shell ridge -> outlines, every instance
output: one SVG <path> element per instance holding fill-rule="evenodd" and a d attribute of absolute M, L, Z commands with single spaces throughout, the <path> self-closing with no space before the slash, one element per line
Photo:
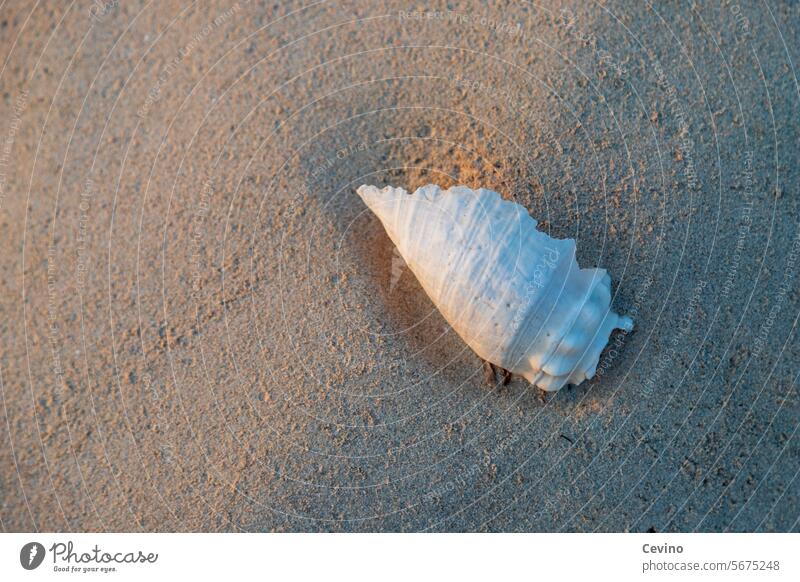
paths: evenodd
<path fill-rule="evenodd" d="M 481 319 L 471 312 L 462 314 L 475 321 L 484 334 L 494 333 L 491 328 L 496 312 L 503 309 L 503 305 L 513 293 L 513 288 L 504 281 L 493 275 L 501 261 L 502 255 L 510 250 L 504 242 L 518 225 L 515 220 L 499 221 L 486 220 L 479 228 L 474 228 L 474 234 L 466 248 L 470 247 L 479 236 L 485 234 L 490 243 L 490 252 L 484 256 L 483 264 L 478 274 L 464 268 L 464 264 L 468 259 L 467 253 L 458 261 L 458 268 L 454 268 L 455 273 L 464 273 L 468 275 L 468 281 L 474 282 L 468 292 L 471 296 L 481 285 L 484 290 L 491 290 L 496 300 L 489 315 Z M 454 194 L 467 200 L 477 207 L 473 212 L 481 211 L 481 215 L 490 216 L 493 209 L 503 205 L 507 202 L 495 192 L 481 189 L 477 193 L 486 193 L 489 200 L 485 201 L 479 195 L 472 200 L 473 191 L 465 192 L 461 186 Z M 483 353 L 472 345 L 469 345 L 485 359 L 502 357 L 502 352 Z M 512 202 L 510 206 L 506 205 L 502 210 L 512 210 L 515 218 L 520 216 Z M 453 293 L 457 291 L 455 284 L 457 277 L 451 277 Z M 453 301 L 453 296 L 447 296 L 445 301 Z M 502 230 L 495 227 L 502 223 Z M 517 254 L 517 258 L 522 254 L 521 249 Z M 460 329 L 461 325 L 453 325 Z"/>
<path fill-rule="evenodd" d="M 460 253 L 456 260 L 448 262 L 448 268 L 442 279 L 438 292 L 438 296 L 443 304 L 450 305 L 452 302 L 452 294 L 459 292 L 459 278 L 454 275 L 462 271 L 464 261 L 470 261 L 472 257 L 467 253 Z M 451 212 L 458 212 L 462 208 L 466 208 L 464 197 L 458 193 L 451 193 L 451 189 L 443 192 L 443 194 L 449 194 L 454 197 L 454 208 L 447 209 Z M 463 247 L 468 248 L 472 245 L 480 232 L 480 229 L 475 229 L 471 232 L 467 231 L 466 238 L 462 238 L 460 242 Z M 454 226 L 463 228 L 463 225 L 458 224 L 457 216 L 452 217 Z M 450 322 L 452 326 L 455 322 Z"/>
<path fill-rule="evenodd" d="M 476 258 L 467 253 L 459 253 L 455 261 L 447 262 L 447 272 L 442 275 L 439 288 L 430 293 L 445 309 L 445 320 L 463 336 L 463 326 L 462 321 L 474 318 L 474 309 L 470 311 L 468 303 L 459 313 L 449 309 L 459 293 L 466 296 L 472 296 L 477 286 L 491 281 L 487 274 L 492 268 L 492 257 L 483 257 L 481 272 L 476 275 L 468 267 L 469 263 L 474 262 Z M 439 188 L 439 196 L 450 203 L 443 211 L 450 211 L 453 226 L 466 230 L 466 237 L 459 241 L 463 247 L 468 248 L 475 244 L 477 239 L 493 226 L 490 220 L 475 221 L 470 219 L 477 214 L 483 217 L 490 216 L 491 208 L 490 203 L 497 202 L 494 198 L 488 201 L 474 196 L 474 192 L 462 186 L 456 186 L 442 192 Z M 467 230 L 464 224 L 459 224 L 459 215 L 465 211 L 465 222 L 477 222 L 481 227 Z M 427 199 L 427 190 L 431 185 L 419 189 L 415 194 Z M 456 276 L 463 273 L 469 274 L 468 278 Z M 473 338 L 464 338 L 467 343 L 473 342 Z M 492 240 L 501 240 L 499 236 Z M 493 193 L 497 199 L 498 194 Z"/>
<path fill-rule="evenodd" d="M 526 298 L 533 296 L 534 300 L 529 302 L 521 319 L 522 322 L 509 343 L 509 352 L 512 356 L 522 352 L 517 358 L 518 361 L 524 359 L 525 355 L 533 346 L 541 342 L 541 332 L 547 332 L 548 324 L 558 305 L 558 299 L 566 288 L 572 268 L 571 260 L 574 254 L 569 254 L 559 260 L 558 267 L 553 269 L 553 275 L 549 277 L 537 293 L 532 293 L 531 289 L 535 286 L 533 281 L 527 281 L 528 288 Z M 549 308 L 545 305 L 545 301 L 552 301 L 553 289 L 560 281 L 560 286 L 555 299 Z M 526 339 L 534 330 L 536 333 L 529 345 L 525 347 Z M 549 309 L 546 316 L 533 317 L 541 312 L 543 307 Z M 567 270 L 557 277 L 556 273 L 561 273 L 563 268 Z M 536 230 L 540 234 L 546 234 Z"/>
<path fill-rule="evenodd" d="M 477 284 L 481 284 L 486 287 L 490 286 L 494 282 L 491 276 L 493 270 L 497 264 L 501 254 L 505 250 L 501 241 L 502 241 L 514 225 L 510 224 L 505 225 L 505 229 L 501 231 L 493 232 L 495 224 L 491 221 L 486 221 L 486 225 L 480 229 L 475 228 L 475 233 L 473 241 L 481 234 L 485 233 L 491 242 L 490 253 L 485 256 L 480 272 L 476 274 L 470 273 L 470 279 Z M 461 259 L 458 264 L 462 265 L 465 259 Z M 487 210 L 484 214 L 488 214 Z M 465 257 L 468 254 L 464 253 Z"/>
<path fill-rule="evenodd" d="M 597 287 L 605 282 L 603 276 L 599 277 L 593 274 L 590 286 L 583 295 L 577 308 L 573 308 L 569 316 L 569 322 L 564 326 L 564 332 L 557 340 L 547 356 L 543 359 L 542 368 L 546 368 L 559 353 L 561 353 L 561 348 L 570 332 L 574 329 L 585 308 L 589 305 L 593 295 Z M 585 350 L 576 359 L 573 367 L 579 365 L 585 353 Z M 580 269 L 580 273 L 584 273 L 591 270 L 598 271 L 598 269 Z M 610 306 L 605 310 L 610 313 Z M 587 350 L 591 346 L 587 346 Z M 600 327 L 599 325 L 596 334 Z"/>

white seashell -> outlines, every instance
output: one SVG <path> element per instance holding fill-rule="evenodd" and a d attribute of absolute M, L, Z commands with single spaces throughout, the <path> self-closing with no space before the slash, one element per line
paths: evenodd
<path fill-rule="evenodd" d="M 359 196 L 378 217 L 407 264 L 433 302 L 456 332 L 481 358 L 524 377 L 533 384 L 547 391 L 557 390 L 568 383 L 576 385 L 594 375 L 600 355 L 615 327 L 631 331 L 633 320 L 610 311 L 610 277 L 604 269 L 580 269 L 575 258 L 575 241 L 554 239 L 536 229 L 537 223 L 521 205 L 502 199 L 498 193 L 484 189 L 473 190 L 459 185 L 443 192 L 437 185 L 426 185 L 410 195 L 403 188 L 363 186 L 358 189 Z"/>

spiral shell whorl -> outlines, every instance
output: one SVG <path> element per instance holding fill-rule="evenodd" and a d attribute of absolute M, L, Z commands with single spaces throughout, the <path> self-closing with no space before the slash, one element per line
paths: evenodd
<path fill-rule="evenodd" d="M 503 199 L 497 192 L 456 186 L 444 192 L 436 185 L 426 185 L 410 195 L 402 188 L 361 186 L 357 193 L 382 222 L 389 236 L 429 296 L 451 326 L 479 356 L 524 377 L 544 390 L 556 390 L 568 383 L 576 384 L 593 376 L 601 353 L 614 328 L 632 329 L 632 321 L 610 311 L 610 278 L 604 269 L 580 269 L 575 261 L 575 241 L 553 239 L 536 229 L 536 222 L 521 205 Z"/>

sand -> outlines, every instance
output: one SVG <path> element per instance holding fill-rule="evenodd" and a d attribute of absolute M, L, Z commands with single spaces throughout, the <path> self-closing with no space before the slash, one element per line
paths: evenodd
<path fill-rule="evenodd" d="M 800 7 L 797 3 L 469 2 L 138 2 L 126 0 L 35 3 L 13 0 L 0 7 L 0 389 L 0 520 L 5 531 L 795 531 L 800 529 L 799 355 L 800 205 L 798 191 Z M 551 236 L 576 238 L 580 265 L 608 268 L 613 280 L 613 309 L 636 319 L 635 331 L 614 336 L 595 379 L 547 396 L 518 378 L 506 387 L 484 387 L 481 362 L 447 326 L 354 191 L 362 182 L 415 188 L 430 182 L 492 188 L 525 206 Z"/>

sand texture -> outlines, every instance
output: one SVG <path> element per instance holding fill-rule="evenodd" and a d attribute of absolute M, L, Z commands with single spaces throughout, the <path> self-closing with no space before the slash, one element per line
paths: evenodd
<path fill-rule="evenodd" d="M 0 8 L 0 523 L 5 531 L 800 531 L 800 349 L 798 323 L 800 312 L 800 5 L 796 2 L 438 2 L 346 1 L 342 2 L 9 1 Z M 438 313 L 354 189 L 364 183 L 414 188 L 429 183 L 490 188 L 526 207 L 550 236 L 576 239 L 580 266 L 606 268 L 612 275 L 613 309 L 636 320 L 634 332 L 614 335 L 594 379 L 547 396 L 518 378 L 507 386 L 485 387 L 481 363 Z"/>

